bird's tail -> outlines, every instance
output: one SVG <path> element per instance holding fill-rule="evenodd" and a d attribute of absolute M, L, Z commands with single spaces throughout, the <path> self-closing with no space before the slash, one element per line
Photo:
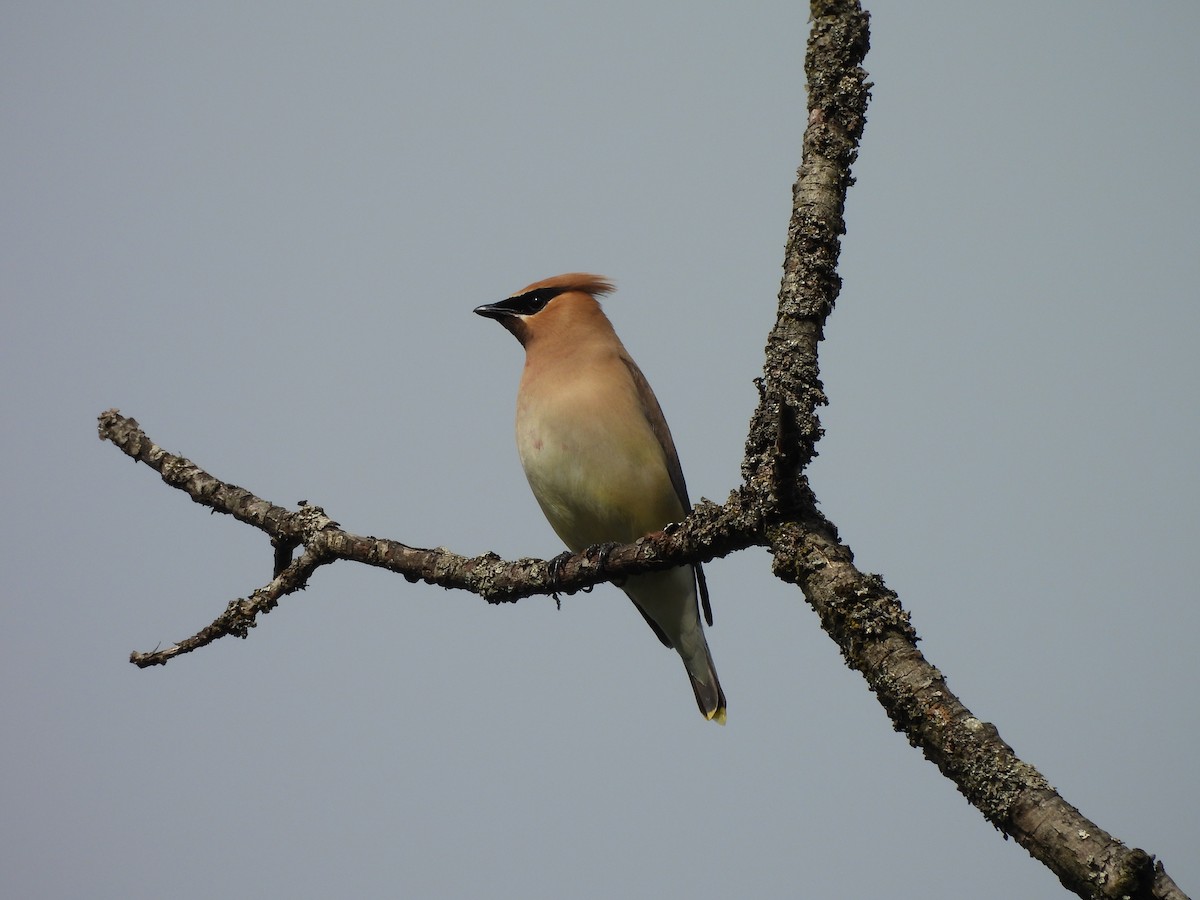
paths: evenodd
<path fill-rule="evenodd" d="M 683 659 L 700 711 L 708 719 L 722 725 L 726 724 L 726 699 L 716 673 L 712 658 L 707 646 L 707 642 L 703 643 L 702 652 Z"/>
<path fill-rule="evenodd" d="M 674 648 L 682 659 L 702 715 L 721 724 L 726 722 L 726 700 L 717 676 L 697 607 L 694 574 L 687 566 L 629 577 L 622 588 L 630 597 L 665 646 Z"/>

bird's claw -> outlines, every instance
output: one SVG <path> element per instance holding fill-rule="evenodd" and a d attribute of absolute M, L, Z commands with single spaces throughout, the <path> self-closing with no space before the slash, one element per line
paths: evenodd
<path fill-rule="evenodd" d="M 611 541 L 596 544 L 588 548 L 587 552 L 589 556 L 594 554 L 596 566 L 598 570 L 603 568 L 612 552 L 622 544 Z"/>
<path fill-rule="evenodd" d="M 557 609 L 561 609 L 561 601 L 558 589 L 561 569 L 565 562 L 573 556 L 572 552 L 568 550 L 561 553 L 550 560 L 548 564 L 549 574 L 548 578 L 551 589 L 550 595 L 555 601 Z"/>
<path fill-rule="evenodd" d="M 594 560 L 597 572 L 601 572 L 606 564 L 609 557 L 615 548 L 622 545 L 618 542 L 604 542 L 590 546 L 585 552 L 587 556 L 592 557 L 594 554 Z M 585 592 L 590 592 L 595 585 L 590 585 L 582 589 Z"/>

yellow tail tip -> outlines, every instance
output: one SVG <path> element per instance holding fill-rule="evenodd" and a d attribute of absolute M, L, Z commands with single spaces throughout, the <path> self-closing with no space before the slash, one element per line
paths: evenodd
<path fill-rule="evenodd" d="M 726 724 L 727 715 L 726 708 L 723 706 L 706 715 L 706 718 L 723 726 Z"/>

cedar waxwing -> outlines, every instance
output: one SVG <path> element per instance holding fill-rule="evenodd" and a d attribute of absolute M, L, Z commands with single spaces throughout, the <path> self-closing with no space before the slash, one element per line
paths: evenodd
<path fill-rule="evenodd" d="M 677 454 L 664 416 L 648 383 L 620 341 L 595 297 L 612 292 L 613 284 L 593 274 L 571 273 L 536 282 L 504 301 L 475 308 L 474 313 L 498 320 L 525 347 L 526 359 L 517 397 L 516 436 L 521 463 L 538 504 L 556 533 L 574 553 L 597 543 L 628 543 L 686 517 L 691 508 Z M 620 584 L 664 644 L 681 655 L 702 715 L 723 725 L 726 719 L 726 700 L 718 680 L 700 620 L 701 604 L 708 624 L 712 624 L 707 587 L 700 564 L 628 577 Z"/>

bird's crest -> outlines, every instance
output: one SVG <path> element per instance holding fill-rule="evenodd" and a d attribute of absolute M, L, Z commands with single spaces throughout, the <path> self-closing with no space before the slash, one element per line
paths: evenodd
<path fill-rule="evenodd" d="M 579 291 L 595 297 L 611 293 L 616 289 L 613 283 L 603 276 L 586 273 L 575 272 L 558 275 L 531 284 L 517 292 L 513 296 L 520 296 L 536 291 L 543 291 L 555 295 L 572 291 Z"/>

